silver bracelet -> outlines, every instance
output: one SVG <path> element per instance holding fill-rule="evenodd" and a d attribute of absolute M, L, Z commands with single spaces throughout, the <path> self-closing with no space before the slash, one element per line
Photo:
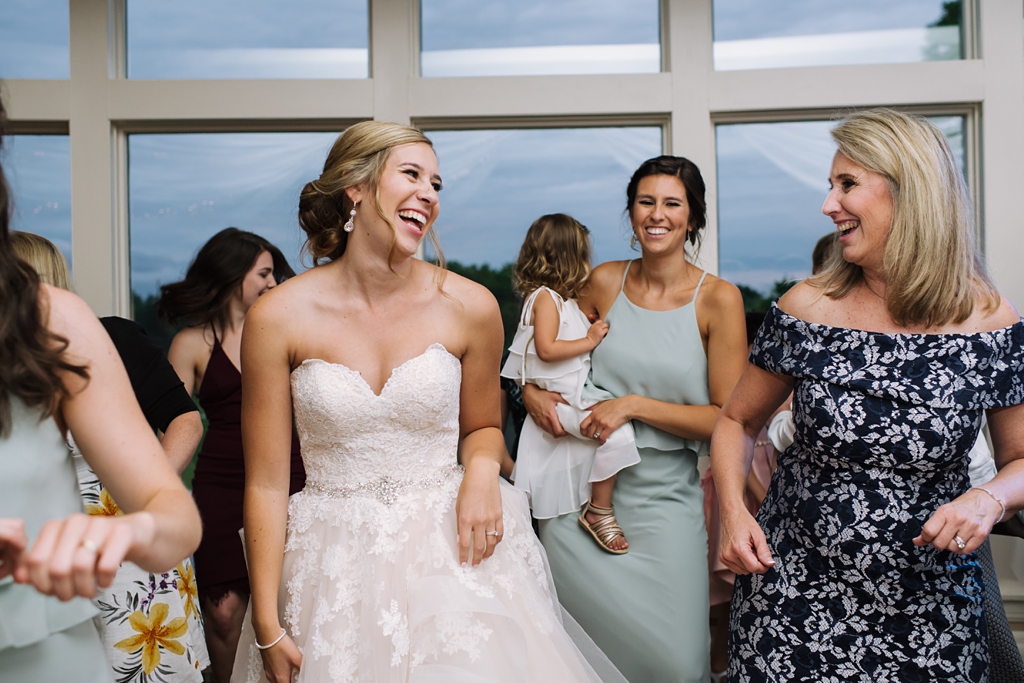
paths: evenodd
<path fill-rule="evenodd" d="M 285 637 L 286 633 L 286 629 L 282 627 L 280 635 L 272 642 L 266 645 L 260 645 L 256 640 L 255 645 L 258 650 L 266 650 L 272 647 L 277 644 Z"/>
<path fill-rule="evenodd" d="M 973 488 L 984 492 L 994 499 L 1001 507 L 1001 513 L 999 517 L 996 521 L 996 523 L 1000 523 L 1006 515 L 1006 506 L 1003 500 L 986 487 L 977 486 Z"/>

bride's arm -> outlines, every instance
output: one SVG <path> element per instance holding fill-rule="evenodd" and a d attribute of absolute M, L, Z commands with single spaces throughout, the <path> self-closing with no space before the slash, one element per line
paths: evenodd
<path fill-rule="evenodd" d="M 498 305 L 493 296 L 482 287 L 475 286 L 457 294 L 464 305 L 464 321 L 463 334 L 467 344 L 462 359 L 462 381 L 460 399 L 460 459 L 466 470 L 456 503 L 459 539 L 460 563 L 471 561 L 474 566 L 490 556 L 503 534 L 501 501 L 498 482 L 500 466 L 506 450 L 501 430 L 499 369 L 503 342 L 503 332 Z"/>
<path fill-rule="evenodd" d="M 248 311 L 241 342 L 242 390 L 242 432 L 245 461 L 244 530 L 251 589 L 252 617 L 257 643 L 268 644 L 278 639 L 282 628 L 278 611 L 278 597 L 283 559 L 290 477 L 292 414 L 289 380 L 290 362 L 288 347 L 287 321 L 270 292 Z M 290 680 L 292 667 L 298 668 L 302 655 L 287 635 L 273 647 L 263 651 L 264 666 L 270 680 L 284 683 Z"/>

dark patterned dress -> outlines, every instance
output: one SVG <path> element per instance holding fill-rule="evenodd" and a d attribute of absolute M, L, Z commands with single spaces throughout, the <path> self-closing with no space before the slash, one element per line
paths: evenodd
<path fill-rule="evenodd" d="M 738 577 L 732 604 L 729 681 L 925 682 L 938 681 L 988 682 L 989 664 L 981 571 L 976 558 L 911 543 L 936 508 L 968 490 L 968 453 L 979 432 L 982 410 L 1024 403 L 1024 321 L 993 332 L 973 334 L 882 334 L 809 323 L 792 317 L 773 306 L 760 330 L 750 360 L 770 372 L 795 377 L 795 443 L 781 454 L 764 504 L 757 515 L 777 565 L 765 574 Z"/>

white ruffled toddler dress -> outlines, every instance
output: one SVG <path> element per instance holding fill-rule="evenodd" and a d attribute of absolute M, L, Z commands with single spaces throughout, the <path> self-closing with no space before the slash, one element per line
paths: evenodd
<path fill-rule="evenodd" d="M 532 293 L 525 301 L 520 322 L 501 375 L 522 384 L 531 383 L 542 389 L 560 394 L 569 403 L 557 405 L 558 416 L 568 436 L 556 438 L 542 431 L 528 415 L 520 436 L 513 478 L 515 487 L 529 493 L 533 517 L 545 519 L 579 511 L 590 497 L 590 483 L 604 480 L 625 468 L 640 462 L 633 429 L 629 422 L 612 432 L 604 444 L 580 433 L 580 425 L 596 401 L 582 399 L 582 390 L 590 371 L 590 353 L 562 361 L 544 362 L 536 354 L 532 316 L 534 302 L 541 291 L 548 292 L 556 304 L 561 320 L 556 340 L 576 340 L 586 336 L 591 324 L 573 299 L 564 299 L 550 288 L 542 287 Z"/>

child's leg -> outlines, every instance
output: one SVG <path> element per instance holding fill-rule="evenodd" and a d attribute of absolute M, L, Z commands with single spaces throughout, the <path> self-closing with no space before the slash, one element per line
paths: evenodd
<path fill-rule="evenodd" d="M 614 487 L 618 475 L 613 475 L 603 481 L 591 482 L 591 502 L 596 506 L 606 508 L 611 508 L 613 504 L 612 499 Z"/>
<path fill-rule="evenodd" d="M 601 508 L 612 508 L 612 496 L 617 475 L 613 475 L 603 481 L 591 482 L 591 505 Z M 609 542 L 608 546 L 614 549 L 619 550 L 628 548 L 628 542 L 624 536 L 619 536 Z M 585 516 L 588 523 L 592 524 L 607 516 L 598 514 L 588 509 Z"/>

